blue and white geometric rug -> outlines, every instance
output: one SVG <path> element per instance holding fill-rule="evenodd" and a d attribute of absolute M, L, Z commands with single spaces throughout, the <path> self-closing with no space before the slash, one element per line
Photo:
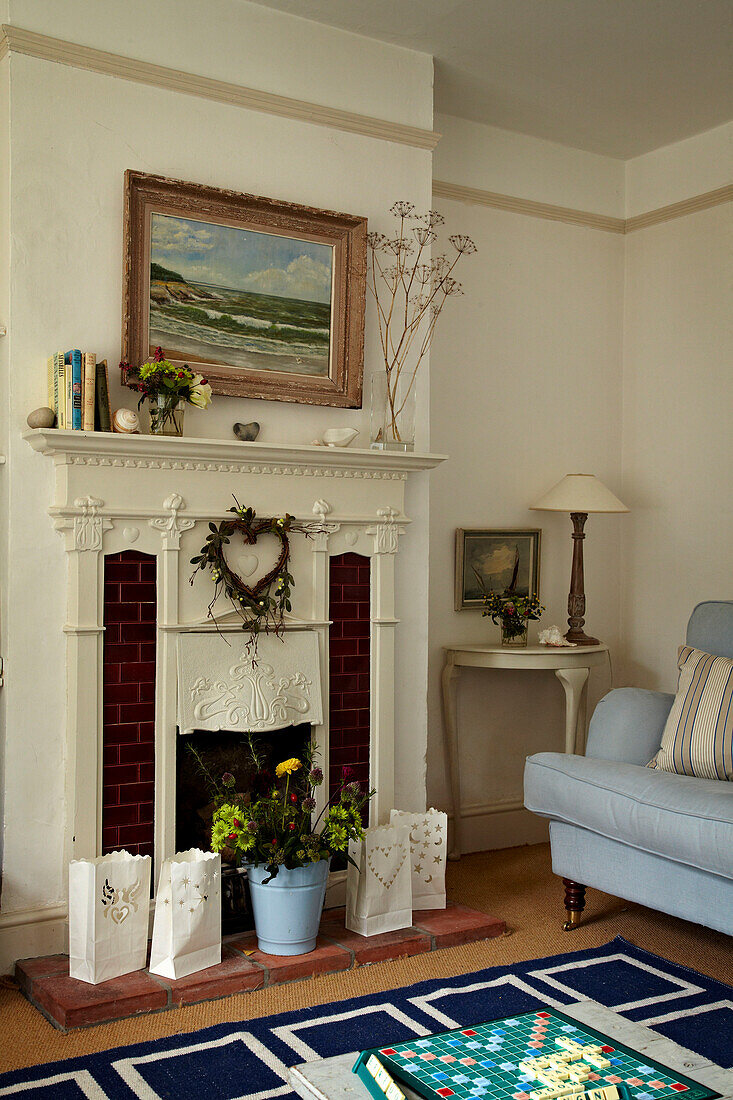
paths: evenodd
<path fill-rule="evenodd" d="M 214 1026 L 197 1032 L 119 1048 L 92 1055 L 0 1075 L 0 1096 L 21 1096 L 31 1100 L 269 1100 L 294 1097 L 286 1081 L 286 1068 L 295 1064 L 533 1010 L 542 1004 L 560 1008 L 580 999 L 591 998 L 628 1019 L 650 1027 L 723 1067 L 733 1067 L 733 988 L 647 952 L 618 937 L 602 947 L 425 982 L 385 992 L 248 1021 Z"/>

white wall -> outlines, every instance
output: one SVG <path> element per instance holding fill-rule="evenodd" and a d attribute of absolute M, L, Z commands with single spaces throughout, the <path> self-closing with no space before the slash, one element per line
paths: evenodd
<path fill-rule="evenodd" d="M 733 514 L 729 478 L 733 465 L 733 434 L 731 430 L 733 345 L 733 207 L 730 202 L 630 234 L 626 239 L 623 398 L 623 497 L 632 510 L 623 528 L 622 555 L 623 585 L 622 620 L 624 681 L 655 689 L 675 690 L 677 646 L 684 641 L 685 625 L 695 603 L 708 599 L 733 599 Z M 630 214 L 657 207 L 662 196 L 672 202 L 714 189 L 733 180 L 733 124 L 628 163 Z M 680 190 L 680 180 L 687 183 L 686 194 Z"/>
<path fill-rule="evenodd" d="M 566 472 L 590 471 L 619 491 L 621 415 L 622 236 L 442 199 L 437 203 L 451 230 L 470 234 L 480 250 L 459 269 L 466 295 L 450 302 L 436 329 L 431 371 L 432 447 L 452 457 L 431 476 L 429 742 L 428 801 L 446 805 L 447 783 L 443 766 L 439 679 L 443 646 L 459 642 L 498 641 L 499 629 L 475 611 L 453 611 L 454 533 L 457 527 L 542 527 L 541 596 L 548 609 L 540 625 L 566 624 L 571 552 L 569 517 L 530 511 L 528 506 Z M 523 761 L 529 752 L 563 747 L 564 693 L 552 674 L 465 671 L 458 682 L 465 804 L 521 800 Z M 533 199 L 618 215 L 620 162 L 588 155 L 590 169 L 574 187 L 570 184 L 585 154 L 569 149 L 563 166 L 560 146 L 552 146 L 548 168 L 538 173 L 549 144 L 519 136 L 518 151 L 510 167 L 497 168 L 507 147 L 505 132 L 443 117 L 435 121 L 444 136 L 434 155 L 436 177 Z M 619 626 L 619 517 L 592 516 L 587 526 L 586 567 L 589 629 L 617 649 Z M 465 823 L 467 849 L 526 842 L 545 833 L 544 823 L 521 812 L 469 818 Z M 591 701 L 608 689 L 608 672 L 592 673 Z"/>
<path fill-rule="evenodd" d="M 75 346 L 94 350 L 114 367 L 120 355 L 123 172 L 129 168 L 368 216 L 371 228 L 388 230 L 388 208 L 396 198 L 408 197 L 426 209 L 430 204 L 431 154 L 418 149 L 181 95 L 12 53 L 11 170 L 12 369 L 3 375 L 9 406 L 10 581 L 4 588 L 4 652 L 11 655 L 4 694 L 7 716 L 3 913 L 62 902 L 66 886 L 60 846 L 64 816 L 64 553 L 47 512 L 52 493 L 52 465 L 20 439 L 28 411 L 45 402 L 45 358 L 53 349 Z M 202 5 L 190 0 L 119 5 L 106 0 L 77 3 L 11 1 L 10 19 L 19 26 L 156 61 L 417 126 L 430 126 L 432 107 L 432 62 L 425 56 L 334 31 L 231 0 Z M 398 632 L 399 680 L 410 687 L 401 693 L 397 718 L 397 779 L 399 803 L 418 810 L 424 803 L 427 636 L 427 479 L 410 486 L 408 505 L 415 517 L 398 563 L 399 607 L 406 624 Z M 380 364 L 372 310 L 368 311 L 364 410 L 351 411 L 217 397 L 210 411 L 187 413 L 187 435 L 229 438 L 233 421 L 260 420 L 265 441 L 308 442 L 327 425 L 354 424 L 367 442 L 369 377 Z M 428 449 L 427 385 L 422 398 L 419 446 Z M 134 406 L 134 395 L 113 385 L 112 403 Z"/>

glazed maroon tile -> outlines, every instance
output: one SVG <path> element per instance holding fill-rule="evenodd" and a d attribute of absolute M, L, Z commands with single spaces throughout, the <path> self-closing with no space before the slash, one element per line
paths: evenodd
<path fill-rule="evenodd" d="M 102 830 L 102 848 L 104 854 L 119 847 L 119 840 L 117 826 L 105 826 Z"/>
<path fill-rule="evenodd" d="M 176 981 L 165 980 L 171 991 L 171 1001 L 175 1006 L 196 1003 L 242 992 L 247 992 L 262 988 L 265 983 L 265 970 L 249 959 L 224 946 L 221 963 Z"/>
<path fill-rule="evenodd" d="M 254 933 L 230 943 L 229 946 L 242 952 L 251 950 L 250 961 L 260 964 L 267 972 L 267 985 L 280 984 L 317 975 L 349 969 L 352 961 L 351 953 L 343 948 L 324 939 L 319 936 L 315 950 L 305 955 L 297 956 L 275 956 L 260 951 L 256 945 L 256 937 Z"/>
<path fill-rule="evenodd" d="M 149 800 L 153 792 L 149 783 L 134 782 L 120 785 L 119 789 L 120 805 L 126 805 L 133 804 L 136 806 L 141 802 Z M 139 820 L 136 816 L 135 821 Z"/>
<path fill-rule="evenodd" d="M 118 805 L 110 804 L 105 806 L 104 815 L 105 827 L 112 826 L 129 825 L 138 823 L 138 805 L 137 803 L 126 805 Z"/>
<path fill-rule="evenodd" d="M 137 703 L 139 699 L 139 695 L 138 688 L 136 683 L 122 683 L 107 685 L 104 690 L 104 697 L 105 703 L 110 704 Z M 121 715 L 121 721 L 125 720 Z"/>
<path fill-rule="evenodd" d="M 156 637 L 156 622 L 131 622 L 122 624 L 121 631 L 124 643 L 141 642 L 154 642 Z"/>
<path fill-rule="evenodd" d="M 153 763 L 139 765 L 139 775 L 140 781 L 147 782 L 154 782 L 155 776 L 155 764 Z"/>
<path fill-rule="evenodd" d="M 154 745 L 150 742 L 139 742 L 120 745 L 119 753 L 120 757 L 120 764 L 133 763 L 140 764 L 153 762 L 154 758 Z"/>
<path fill-rule="evenodd" d="M 120 703 L 120 719 L 121 723 L 143 723 L 150 717 L 151 711 L 150 703 L 129 702 L 131 703 Z"/>
<path fill-rule="evenodd" d="M 118 664 L 113 664 L 105 662 L 103 668 L 103 684 L 106 685 L 119 683 L 121 679 L 121 666 Z"/>
<path fill-rule="evenodd" d="M 138 805 L 138 819 L 140 824 L 149 824 L 154 822 L 154 803 L 152 800 L 147 802 L 140 802 Z M 154 794 L 154 787 L 150 784 L 149 786 L 151 800 Z"/>
<path fill-rule="evenodd" d="M 136 765 L 128 764 L 126 765 L 118 764 L 103 768 L 105 784 L 110 786 L 136 782 L 138 777 L 138 773 Z"/>
<path fill-rule="evenodd" d="M 135 563 L 113 561 L 109 556 L 105 561 L 105 582 L 111 585 L 118 585 L 122 583 L 135 583 L 139 581 L 139 565 Z"/>
<path fill-rule="evenodd" d="M 131 844 L 136 844 L 145 843 L 149 841 L 152 830 L 148 823 L 143 825 L 132 825 L 119 827 L 118 831 L 119 843 L 124 846 Z"/>
<path fill-rule="evenodd" d="M 136 744 L 139 740 L 139 727 L 137 723 L 127 723 L 123 724 L 110 724 L 104 726 L 104 741 L 106 745 L 125 745 Z"/>
<path fill-rule="evenodd" d="M 58 976 L 42 977 L 33 982 L 33 998 L 63 1029 L 76 1028 L 163 1008 L 168 1004 L 168 991 L 157 983 L 145 971 L 138 971 L 94 986 L 68 977 Z"/>
<path fill-rule="evenodd" d="M 368 691 L 351 691 L 343 693 L 342 708 L 346 710 L 361 709 L 368 708 L 370 704 L 370 696 Z"/>
<path fill-rule="evenodd" d="M 155 680 L 155 667 L 154 663 L 148 662 L 127 662 L 121 666 L 121 679 L 123 683 L 132 682 L 136 684 L 143 682 L 151 682 Z"/>
<path fill-rule="evenodd" d="M 505 921 L 463 906 L 449 904 L 446 909 L 418 911 L 413 913 L 413 923 L 417 929 L 428 933 L 434 938 L 435 949 L 448 947 L 502 935 L 506 929 Z"/>

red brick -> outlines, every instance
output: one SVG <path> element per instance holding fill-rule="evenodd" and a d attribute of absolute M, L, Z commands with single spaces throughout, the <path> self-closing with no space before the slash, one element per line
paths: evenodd
<path fill-rule="evenodd" d="M 117 826 L 109 826 L 102 829 L 102 850 L 103 854 L 119 848 L 119 840 Z"/>
<path fill-rule="evenodd" d="M 454 946 L 502 935 L 506 929 L 505 921 L 466 907 L 449 904 L 446 909 L 415 911 L 413 915 L 413 923 L 418 930 L 426 932 L 433 937 L 436 949 Z"/>
<path fill-rule="evenodd" d="M 103 636 L 105 644 L 117 644 L 120 640 L 120 632 L 121 628 L 120 624 L 105 623 Z"/>
<path fill-rule="evenodd" d="M 156 603 L 140 603 L 138 606 L 140 611 L 139 620 L 143 623 L 155 623 L 157 616 Z"/>
<path fill-rule="evenodd" d="M 344 694 L 343 699 L 342 706 L 344 710 L 369 708 L 370 704 L 370 695 L 368 691 L 350 691 Z"/>
<path fill-rule="evenodd" d="M 149 604 L 155 602 L 156 598 L 156 588 L 154 577 L 152 583 L 128 583 L 122 586 L 123 597 L 125 602 L 132 602 Z"/>
<path fill-rule="evenodd" d="M 105 638 L 104 653 L 104 662 L 121 664 L 125 662 L 136 661 L 139 659 L 140 653 L 139 645 L 135 643 L 121 644 L 107 644 Z"/>
<path fill-rule="evenodd" d="M 139 685 L 140 702 L 154 702 L 155 698 L 155 682 L 144 682 Z"/>
<path fill-rule="evenodd" d="M 141 824 L 152 824 L 154 821 L 154 801 L 144 802 L 141 801 L 138 805 L 138 819 Z M 154 788 L 151 783 L 150 788 L 150 797 L 152 798 L 154 794 Z"/>
<path fill-rule="evenodd" d="M 176 981 L 165 980 L 170 987 L 172 1004 L 177 1005 L 191 1004 L 242 992 L 247 992 L 262 988 L 265 982 L 265 969 L 225 946 L 222 951 L 222 959 L 221 963 Z"/>
<path fill-rule="evenodd" d="M 359 687 L 359 679 L 358 675 L 350 674 L 352 675 L 340 675 L 331 677 L 331 687 L 334 692 L 349 692 L 356 691 Z"/>
<path fill-rule="evenodd" d="M 54 955 L 17 961 L 15 965 L 15 977 L 22 991 L 30 998 L 32 994 L 32 985 L 38 978 L 50 976 L 68 976 L 69 970 L 69 960 L 67 955 Z"/>
<path fill-rule="evenodd" d="M 275 956 L 260 951 L 256 945 L 256 937 L 253 933 L 243 938 L 232 942 L 228 945 L 242 952 L 253 951 L 249 959 L 265 968 L 268 976 L 267 985 L 280 984 L 320 974 L 340 971 L 349 969 L 352 961 L 350 952 L 339 946 L 319 937 L 314 951 L 298 956 Z"/>
<path fill-rule="evenodd" d="M 139 777 L 141 782 L 154 782 L 155 776 L 155 764 L 153 763 L 139 765 Z"/>
<path fill-rule="evenodd" d="M 91 985 L 68 977 L 56 976 L 42 977 L 33 982 L 33 998 L 63 1029 L 75 1028 L 152 1011 L 165 1007 L 168 1002 L 168 991 L 142 970 L 95 985 Z"/>
<path fill-rule="evenodd" d="M 367 937 L 362 936 L 345 928 L 343 920 L 329 921 L 325 913 L 320 929 L 321 934 L 333 940 L 354 955 L 355 965 L 362 965 L 402 957 L 426 953 L 431 950 L 431 940 L 430 936 L 411 927 L 392 932 L 382 933 Z"/>
<path fill-rule="evenodd" d="M 123 683 L 133 683 L 138 684 L 142 682 L 151 682 L 155 680 L 155 664 L 148 662 L 129 662 L 121 666 L 121 679 Z"/>
<path fill-rule="evenodd" d="M 116 684 L 120 682 L 121 674 L 121 666 L 118 664 L 113 664 L 105 662 L 103 666 L 103 682 L 105 686 L 109 684 Z"/>

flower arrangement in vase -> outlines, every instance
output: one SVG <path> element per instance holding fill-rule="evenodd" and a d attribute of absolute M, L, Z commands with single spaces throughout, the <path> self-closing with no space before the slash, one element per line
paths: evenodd
<path fill-rule="evenodd" d="M 219 805 L 212 816 L 212 847 L 213 851 L 234 850 L 241 858 L 248 873 L 259 948 L 268 953 L 282 955 L 303 954 L 314 949 L 324 900 L 331 857 L 336 854 L 348 857 L 349 842 L 363 837 L 362 813 L 375 791 L 364 791 L 349 768 L 343 768 L 342 780 L 314 821 L 316 807 L 315 790 L 325 781 L 322 769 L 314 764 L 315 746 L 310 742 L 303 751 L 303 759 L 290 758 L 278 764 L 275 770 L 275 782 L 262 794 L 253 794 L 246 805 L 228 801 Z M 263 766 L 256 742 L 250 737 L 249 743 L 253 761 L 259 771 Z M 234 790 L 234 778 L 227 775 L 223 782 Z"/>
<path fill-rule="evenodd" d="M 489 592 L 484 597 L 484 606 L 483 615 L 490 617 L 493 622 L 501 626 L 501 641 L 503 646 L 526 646 L 527 642 L 528 621 L 538 621 L 545 609 L 535 594 L 514 596 L 500 595 L 494 592 Z"/>
<path fill-rule="evenodd" d="M 163 357 L 161 346 L 157 347 L 152 358 L 141 366 L 138 373 L 139 381 L 133 386 L 141 395 L 138 404 L 139 409 L 145 401 L 149 401 L 150 425 L 151 434 L 181 436 L 183 432 L 183 421 L 186 403 L 206 409 L 211 402 L 211 387 L 203 376 L 194 372 L 188 365 L 178 366 Z M 122 368 L 128 364 L 119 364 Z"/>
<path fill-rule="evenodd" d="M 415 384 L 420 364 L 430 347 L 438 318 L 448 297 L 463 293 L 462 286 L 452 275 L 461 257 L 477 252 L 476 244 L 466 235 L 454 234 L 448 238 L 453 253 L 431 256 L 431 247 L 438 239 L 437 228 L 445 222 L 443 216 L 433 209 L 419 215 L 412 202 L 398 201 L 389 210 L 399 221 L 399 229 L 393 237 L 375 231 L 367 234 L 370 257 L 367 284 L 376 304 L 379 334 L 384 367 L 372 380 L 371 445 L 375 449 L 412 450 L 414 446 L 415 422 Z"/>

